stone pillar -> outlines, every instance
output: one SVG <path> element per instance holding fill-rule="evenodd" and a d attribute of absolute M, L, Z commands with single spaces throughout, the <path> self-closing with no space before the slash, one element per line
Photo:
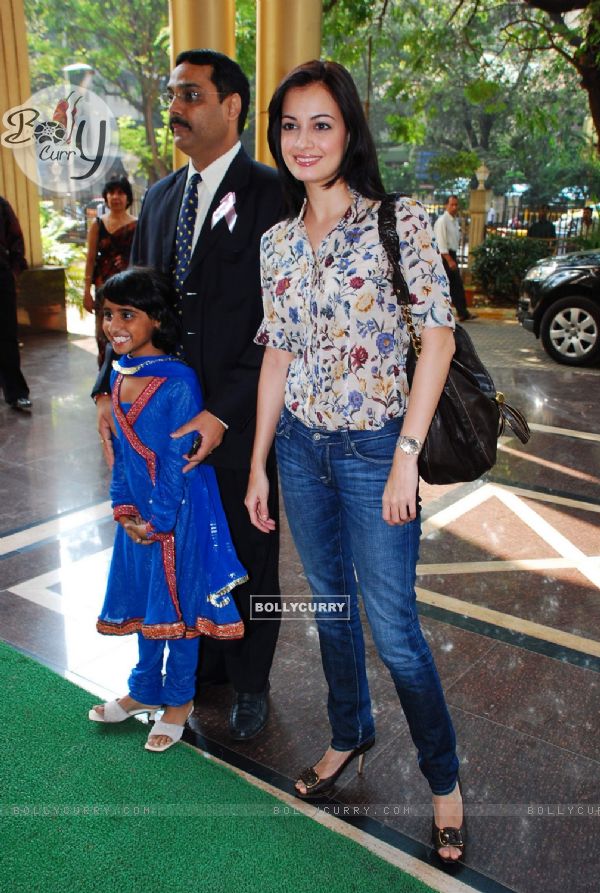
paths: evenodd
<path fill-rule="evenodd" d="M 256 81 L 256 141 L 255 155 L 257 160 L 267 164 L 273 164 L 267 141 L 268 107 L 273 92 L 285 74 L 298 64 L 321 56 L 321 43 L 322 0 L 257 0 Z"/>
<path fill-rule="evenodd" d="M 169 21 L 171 37 L 171 66 L 174 67 L 175 59 L 179 52 L 192 49 L 214 49 L 235 59 L 235 0 L 169 0 Z M 174 170 L 187 163 L 187 157 L 174 147 Z"/>
<path fill-rule="evenodd" d="M 0 4 L 0 117 L 10 108 L 21 105 L 31 94 L 25 18 L 23 0 L 3 0 Z M 26 177 L 17 164 L 10 149 L 0 146 L 0 193 L 9 201 L 19 220 L 24 235 L 27 258 L 30 266 L 39 266 L 43 263 L 39 215 L 39 196 L 37 185 Z"/>
<path fill-rule="evenodd" d="M 470 214 L 469 235 L 469 252 L 468 267 L 471 268 L 473 257 L 472 253 L 473 249 L 484 242 L 485 232 L 485 226 L 487 207 L 487 191 L 483 187 L 470 191 L 469 214 Z"/>

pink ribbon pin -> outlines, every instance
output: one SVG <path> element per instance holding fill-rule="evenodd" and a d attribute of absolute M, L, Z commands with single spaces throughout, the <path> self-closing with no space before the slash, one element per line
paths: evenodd
<path fill-rule="evenodd" d="M 211 230 L 218 223 L 220 219 L 224 217 L 230 232 L 232 232 L 237 220 L 237 214 L 235 210 L 235 203 L 236 197 L 234 192 L 229 192 L 224 196 L 219 205 L 213 214 L 211 220 Z"/>

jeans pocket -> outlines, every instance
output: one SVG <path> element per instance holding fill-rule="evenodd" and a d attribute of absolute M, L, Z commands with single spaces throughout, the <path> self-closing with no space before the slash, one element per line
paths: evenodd
<path fill-rule="evenodd" d="M 361 437 L 355 440 L 353 438 L 350 443 L 352 452 L 355 457 L 366 462 L 382 466 L 387 465 L 391 465 L 393 458 L 399 431 L 394 430 L 386 433 L 375 433 L 371 436 Z"/>
<path fill-rule="evenodd" d="M 279 437 L 287 433 L 289 425 L 285 410 L 283 410 L 277 423 L 275 431 L 275 436 Z"/>

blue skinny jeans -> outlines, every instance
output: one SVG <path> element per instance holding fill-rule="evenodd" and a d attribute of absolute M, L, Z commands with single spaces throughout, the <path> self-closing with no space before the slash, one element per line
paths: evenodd
<path fill-rule="evenodd" d="M 420 518 L 401 526 L 391 526 L 382 520 L 382 498 L 402 421 L 395 419 L 376 431 L 310 429 L 284 408 L 276 433 L 276 451 L 287 517 L 313 596 L 346 595 L 350 598 L 350 620 L 316 615 L 324 673 L 328 684 L 328 715 L 332 731 L 331 748 L 346 752 L 374 737 L 375 731 L 365 665 L 365 649 L 357 598 L 360 590 L 375 645 L 394 682 L 418 755 L 419 766 L 434 794 L 443 795 L 454 790 L 458 773 L 455 734 L 431 652 L 420 627 L 416 606 L 415 580 L 420 534 Z"/>

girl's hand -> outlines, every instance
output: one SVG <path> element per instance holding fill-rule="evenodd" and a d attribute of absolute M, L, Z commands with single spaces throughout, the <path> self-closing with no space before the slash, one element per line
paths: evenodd
<path fill-rule="evenodd" d="M 124 516 L 120 521 L 126 533 L 136 544 L 147 545 L 152 545 L 152 540 L 147 539 L 146 522 L 139 516 L 133 518 L 129 516 Z"/>
<path fill-rule="evenodd" d="M 384 521 L 392 526 L 406 523 L 415 519 L 417 515 L 417 495 L 418 477 L 417 456 L 408 455 L 397 449 L 395 453 L 391 470 L 384 491 L 382 502 L 382 516 Z"/>
<path fill-rule="evenodd" d="M 261 531 L 267 533 L 274 531 L 276 527 L 275 521 L 270 518 L 268 504 L 269 486 L 269 482 L 264 468 L 251 468 L 247 492 L 245 500 L 245 505 L 248 511 L 251 523 Z"/>

